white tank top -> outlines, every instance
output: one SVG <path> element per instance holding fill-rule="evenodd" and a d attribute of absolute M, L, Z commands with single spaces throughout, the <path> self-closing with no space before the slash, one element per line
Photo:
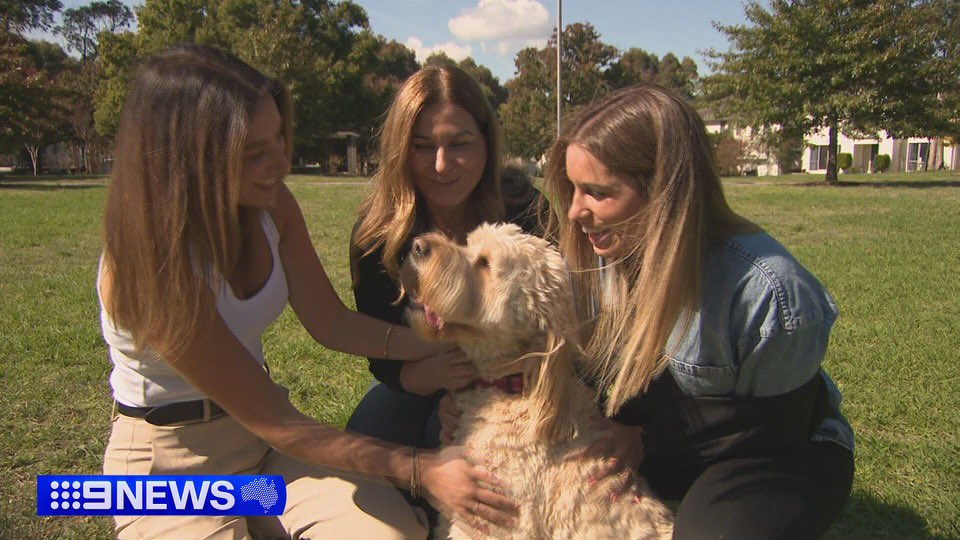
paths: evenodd
<path fill-rule="evenodd" d="M 149 347 L 138 351 L 131 336 L 127 331 L 116 327 L 102 306 L 101 298 L 100 318 L 102 331 L 113 366 L 110 382 L 115 400 L 124 404 L 137 407 L 152 407 L 178 402 L 202 399 L 206 396 L 181 377 Z M 216 294 L 217 310 L 231 331 L 255 360 L 262 365 L 264 360 L 261 338 L 262 333 L 282 312 L 288 301 L 288 287 L 278 250 L 279 233 L 269 213 L 265 211 L 261 213 L 261 224 L 270 248 L 273 262 L 269 277 L 263 287 L 252 297 L 241 301 L 236 297 L 225 279 Z"/>

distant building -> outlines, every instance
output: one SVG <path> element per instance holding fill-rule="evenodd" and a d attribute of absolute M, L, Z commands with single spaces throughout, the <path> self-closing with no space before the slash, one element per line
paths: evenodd
<path fill-rule="evenodd" d="M 741 175 L 761 176 L 780 175 L 781 173 L 779 164 L 768 153 L 756 139 L 751 126 L 741 127 L 732 124 L 729 120 L 713 118 L 707 111 L 702 111 L 701 115 L 706 112 L 709 116 L 704 116 L 706 131 L 711 134 L 716 134 L 728 131 L 738 140 L 745 144 L 742 164 L 738 167 Z"/>
<path fill-rule="evenodd" d="M 887 172 L 909 172 L 941 169 L 960 170 L 960 147 L 947 144 L 941 139 L 931 138 L 912 138 L 896 139 L 889 136 L 886 132 L 882 132 L 880 138 L 853 139 L 841 133 L 838 134 L 838 153 L 851 153 L 853 158 L 852 168 L 840 172 L 863 173 L 873 173 L 873 158 L 879 154 L 885 154 L 891 157 L 891 165 Z M 825 128 L 806 137 L 802 166 L 807 173 L 826 172 L 828 133 Z"/>
<path fill-rule="evenodd" d="M 854 139 L 838 133 L 838 153 L 850 153 L 853 158 L 851 167 L 839 173 L 873 173 L 873 158 L 880 153 L 891 157 L 891 166 L 886 172 L 909 172 L 941 169 L 960 170 L 960 145 L 950 144 L 942 139 L 916 137 L 897 139 L 891 137 L 883 131 L 878 138 Z M 745 144 L 745 154 L 739 172 L 744 175 L 778 175 L 782 173 L 774 157 L 768 154 L 754 137 L 751 127 L 739 127 L 728 119 L 715 115 L 708 109 L 700 109 L 708 133 L 728 132 L 735 138 Z M 826 172 L 828 137 L 828 129 L 822 129 L 804 137 L 801 165 L 802 172 L 822 174 Z"/>

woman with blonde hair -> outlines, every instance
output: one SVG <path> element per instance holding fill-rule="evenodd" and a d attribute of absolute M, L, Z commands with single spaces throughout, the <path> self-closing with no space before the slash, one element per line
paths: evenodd
<path fill-rule="evenodd" d="M 400 299 L 397 275 L 402 257 L 407 253 L 414 236 L 435 229 L 463 243 L 468 232 L 483 222 L 512 221 L 530 233 L 536 231 L 537 219 L 530 211 L 537 194 L 526 175 L 515 169 L 503 169 L 501 159 L 501 133 L 496 117 L 477 82 L 459 68 L 448 66 L 426 66 L 407 79 L 397 93 L 387 113 L 379 139 L 380 164 L 354 230 L 350 256 L 357 310 L 400 325 L 408 299 Z M 370 369 L 379 382 L 371 387 L 347 424 L 347 428 L 393 442 L 430 447 L 438 445 L 437 404 L 444 391 L 458 389 L 472 382 L 476 373 L 468 362 L 450 357 L 435 357 L 416 362 L 395 363 L 371 354 Z"/>
<path fill-rule="evenodd" d="M 658 85 L 640 85 L 616 91 L 579 113 L 549 152 L 544 191 L 555 206 L 545 229 L 566 256 L 577 287 L 581 312 L 588 317 L 585 356 L 610 422 L 610 438 L 604 445 L 622 458 L 596 475 L 611 474 L 623 466 L 640 473 L 663 498 L 679 500 L 674 538 L 817 538 L 834 521 L 850 492 L 853 470 L 853 433 L 839 410 L 840 393 L 821 367 L 837 309 L 829 293 L 781 244 L 730 208 L 725 199 L 703 122 L 689 104 Z M 624 487 L 630 485 L 629 474 L 624 472 Z"/>
<path fill-rule="evenodd" d="M 279 519 L 205 516 L 136 516 L 115 518 L 119 537 L 230 537 L 269 536 L 406 538 L 427 536 L 424 524 L 389 484 L 405 486 L 453 512 L 472 518 L 479 508 L 485 518 L 509 523 L 512 507 L 505 498 L 477 483 L 496 480 L 463 460 L 458 451 L 428 452 L 343 432 L 306 417 L 291 404 L 284 389 L 271 381 L 264 359 L 260 335 L 289 302 L 306 330 L 322 345 L 349 353 L 404 361 L 461 356 L 418 341 L 408 329 L 348 310 L 337 296 L 315 252 L 297 202 L 282 181 L 289 168 L 291 121 L 289 97 L 285 88 L 228 53 L 208 47 L 188 45 L 173 48 L 144 62 L 128 94 L 119 127 L 113 172 L 103 219 L 104 248 L 98 280 L 102 329 L 114 367 L 110 378 L 117 412 L 103 462 L 105 474 L 283 474 L 288 504 Z"/>

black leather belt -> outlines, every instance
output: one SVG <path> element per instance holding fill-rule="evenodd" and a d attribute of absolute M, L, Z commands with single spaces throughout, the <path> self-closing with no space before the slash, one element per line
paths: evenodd
<path fill-rule="evenodd" d="M 156 407 L 135 407 L 126 405 L 115 401 L 117 411 L 126 416 L 136 418 L 142 418 L 152 425 L 163 426 L 195 421 L 208 421 L 226 414 L 222 408 L 209 399 L 179 402 Z"/>

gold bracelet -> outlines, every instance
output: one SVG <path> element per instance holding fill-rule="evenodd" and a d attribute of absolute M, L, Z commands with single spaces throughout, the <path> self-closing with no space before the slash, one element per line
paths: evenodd
<path fill-rule="evenodd" d="M 389 341 L 390 337 L 395 325 L 391 323 L 385 334 L 384 341 L 384 347 L 383 345 L 384 352 L 383 359 L 389 359 L 388 348 Z"/>
<path fill-rule="evenodd" d="M 420 453 L 420 449 L 415 447 L 414 446 L 412 454 L 412 467 L 410 489 L 410 494 L 415 498 L 419 498 L 421 490 L 419 457 Z"/>

